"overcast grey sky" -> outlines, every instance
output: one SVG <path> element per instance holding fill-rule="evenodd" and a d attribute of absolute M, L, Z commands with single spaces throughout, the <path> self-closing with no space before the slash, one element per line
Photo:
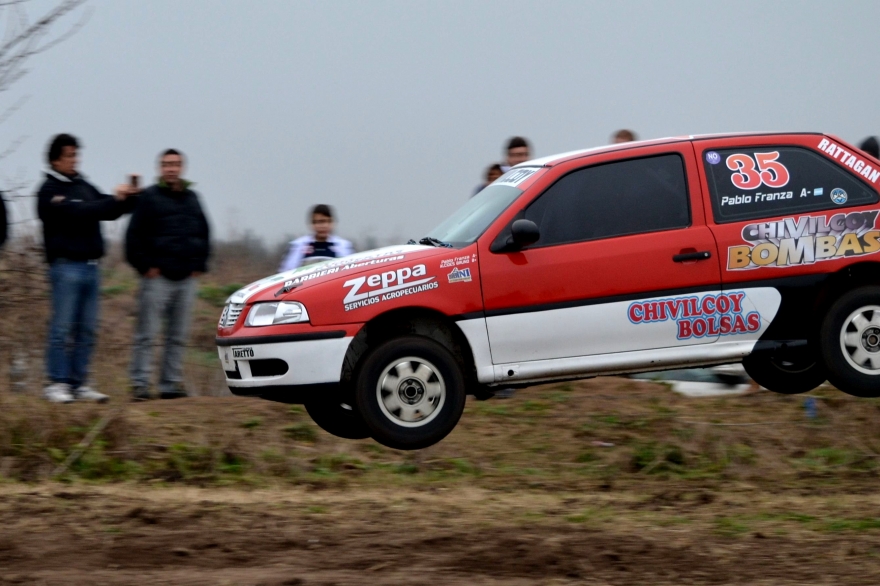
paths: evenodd
<path fill-rule="evenodd" d="M 21 174 L 37 185 L 48 138 L 59 131 L 74 132 L 84 143 L 82 170 L 97 185 L 108 191 L 130 171 L 152 176 L 156 153 L 170 145 L 184 150 L 217 237 L 250 229 L 271 242 L 305 231 L 305 210 L 313 203 L 330 203 L 339 210 L 341 235 L 358 238 L 370 234 L 383 241 L 421 236 L 466 200 L 488 164 L 500 160 L 503 141 L 515 133 L 529 137 L 538 156 L 606 143 L 613 130 L 628 126 L 645 139 L 680 134 L 758 130 L 825 131 L 853 142 L 880 132 L 878 59 L 880 2 L 872 1 L 615 1 L 409 1 L 331 2 L 192 0 L 92 0 L 93 18 L 75 37 L 30 62 L 31 74 L 0 97 L 3 106 L 27 94 L 33 99 L 0 129 L 0 138 L 29 137 L 22 147 L 0 165 L 2 176 Z M 35 16 L 50 0 L 37 0 L 30 9 Z"/>

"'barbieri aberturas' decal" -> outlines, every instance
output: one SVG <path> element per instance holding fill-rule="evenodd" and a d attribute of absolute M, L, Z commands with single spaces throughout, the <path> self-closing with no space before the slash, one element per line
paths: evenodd
<path fill-rule="evenodd" d="M 337 259 L 330 260 L 298 268 L 271 276 L 251 284 L 237 291 L 230 296 L 229 302 L 239 304 L 245 303 L 256 294 L 270 287 L 279 287 L 274 295 L 280 296 L 311 280 L 341 272 L 345 272 L 371 266 L 397 262 L 405 259 L 407 254 L 430 249 L 430 246 L 408 245 L 402 245 L 372 250 Z"/>
<path fill-rule="evenodd" d="M 775 221 L 751 223 L 742 228 L 742 238 L 747 244 L 728 247 L 727 270 L 741 270 L 765 267 L 790 267 L 854 256 L 873 254 L 880 251 L 880 231 L 875 228 L 878 210 L 834 214 L 829 217 L 825 215 L 803 216 Z"/>
<path fill-rule="evenodd" d="M 747 295 L 744 291 L 699 296 L 682 296 L 665 299 L 632 302 L 628 309 L 629 322 L 636 324 L 669 321 L 675 322 L 677 326 L 677 339 L 683 340 L 708 336 L 712 337 L 751 333 L 756 332 L 761 328 L 761 317 L 758 311 L 745 312 L 743 300 Z"/>
<path fill-rule="evenodd" d="M 343 300 L 345 312 L 382 302 L 435 289 L 439 287 L 435 276 L 426 276 L 427 271 L 425 264 L 419 264 L 412 267 L 405 267 L 381 273 L 376 273 L 366 276 L 361 276 L 345 281 L 343 287 L 349 290 Z"/>

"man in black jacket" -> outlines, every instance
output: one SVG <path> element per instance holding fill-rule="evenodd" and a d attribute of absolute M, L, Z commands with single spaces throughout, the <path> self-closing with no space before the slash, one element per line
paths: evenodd
<path fill-rule="evenodd" d="M 159 158 L 160 181 L 144 191 L 129 225 L 126 241 L 127 260 L 142 276 L 139 295 L 139 308 L 130 373 L 134 400 L 149 400 L 153 341 L 161 321 L 165 321 L 165 347 L 159 383 L 160 397 L 168 399 L 186 396 L 182 368 L 184 348 L 188 335 L 191 312 L 197 286 L 197 277 L 206 271 L 210 252 L 209 227 L 196 194 L 182 177 L 183 157 L 179 150 L 167 149 Z"/>
<path fill-rule="evenodd" d="M 6 241 L 8 233 L 8 223 L 7 214 L 2 192 L 0 192 L 0 249 Z"/>
<path fill-rule="evenodd" d="M 77 172 L 79 143 L 76 138 L 68 134 L 59 134 L 52 140 L 48 152 L 49 171 L 38 193 L 38 216 L 42 220 L 45 251 L 49 265 L 52 311 L 46 359 L 49 384 L 44 390 L 44 397 L 51 402 L 67 403 L 76 400 L 106 402 L 108 397 L 87 386 L 88 368 L 96 330 L 100 285 L 98 261 L 104 254 L 104 244 L 100 227 L 100 221 L 111 221 L 130 211 L 137 198 L 129 196 L 135 191 L 126 185 L 117 186 L 114 196 L 103 195 Z"/>

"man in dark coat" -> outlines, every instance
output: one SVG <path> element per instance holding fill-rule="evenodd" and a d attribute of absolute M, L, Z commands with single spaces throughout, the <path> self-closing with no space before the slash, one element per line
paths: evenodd
<path fill-rule="evenodd" d="M 182 178 L 184 162 L 182 153 L 170 148 L 160 155 L 160 180 L 144 191 L 130 222 L 126 239 L 126 255 L 129 262 L 142 276 L 139 294 L 139 308 L 130 373 L 134 400 L 150 399 L 151 372 L 153 341 L 163 320 L 165 328 L 165 346 L 159 382 L 160 397 L 168 399 L 187 396 L 183 381 L 183 359 L 197 286 L 197 277 L 206 271 L 210 252 L 209 227 L 196 193 L 190 188 L 191 184 Z"/>
<path fill-rule="evenodd" d="M 106 402 L 108 398 L 87 385 L 88 368 L 96 331 L 100 288 L 99 260 L 104 254 L 104 243 L 99 222 L 115 220 L 132 209 L 137 197 L 128 197 L 135 192 L 129 185 L 118 185 L 113 196 L 103 195 L 77 172 L 79 143 L 76 138 L 68 134 L 59 134 L 52 140 L 48 153 L 49 170 L 38 194 L 38 215 L 42 222 L 46 258 L 49 264 L 52 311 L 46 358 L 49 384 L 44 390 L 44 397 L 51 402 L 68 403 L 75 400 Z"/>
<path fill-rule="evenodd" d="M 7 213 L 3 197 L 3 193 L 0 191 L 0 249 L 5 244 L 8 234 L 8 222 Z"/>

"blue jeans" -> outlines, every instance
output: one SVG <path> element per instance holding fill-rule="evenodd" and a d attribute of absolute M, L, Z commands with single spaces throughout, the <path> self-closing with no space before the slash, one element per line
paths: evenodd
<path fill-rule="evenodd" d="M 98 315 L 98 301 L 100 285 L 99 266 L 95 263 L 82 262 L 59 259 L 51 263 L 49 270 L 52 310 L 46 358 L 48 379 L 54 383 L 69 383 L 74 390 L 86 382 L 90 357 L 93 349 Z"/>
<path fill-rule="evenodd" d="M 164 323 L 165 333 L 165 346 L 159 385 L 160 392 L 172 391 L 183 382 L 183 362 L 186 342 L 188 336 L 192 310 L 198 285 L 197 278 L 190 277 L 176 282 L 161 276 L 152 279 L 142 278 L 140 287 L 138 316 L 135 335 L 133 355 L 130 370 L 132 386 L 150 387 L 154 342 L 159 329 Z"/>

